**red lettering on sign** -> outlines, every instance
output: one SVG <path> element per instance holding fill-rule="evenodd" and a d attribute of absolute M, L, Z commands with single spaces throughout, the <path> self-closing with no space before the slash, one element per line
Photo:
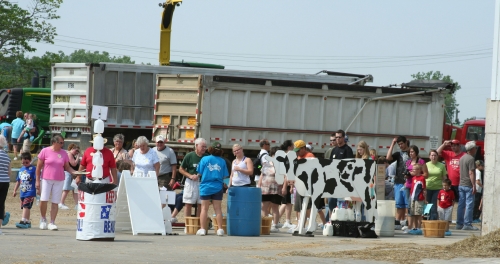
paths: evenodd
<path fill-rule="evenodd" d="M 111 191 L 106 192 L 106 203 L 113 203 L 117 200 L 116 199 L 115 191 L 111 190 Z"/>

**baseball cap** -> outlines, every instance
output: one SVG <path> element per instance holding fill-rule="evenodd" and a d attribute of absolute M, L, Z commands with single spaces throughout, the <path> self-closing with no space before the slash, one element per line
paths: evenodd
<path fill-rule="evenodd" d="M 306 148 L 311 151 L 314 149 L 311 145 L 307 144 L 306 143 Z"/>
<path fill-rule="evenodd" d="M 451 144 L 460 144 L 460 141 L 455 139 L 453 140 L 452 140 Z"/>
<path fill-rule="evenodd" d="M 221 149 L 222 148 L 220 143 L 218 141 L 214 141 L 211 146 L 213 147 L 211 148 L 217 149 Z"/>
<path fill-rule="evenodd" d="M 163 135 L 159 135 L 156 137 L 156 141 L 154 142 L 159 142 L 160 141 L 164 142 L 165 140 L 164 136 Z"/>
<path fill-rule="evenodd" d="M 295 152 L 299 151 L 302 147 L 306 147 L 306 143 L 302 140 L 298 140 L 294 142 L 294 150 Z"/>

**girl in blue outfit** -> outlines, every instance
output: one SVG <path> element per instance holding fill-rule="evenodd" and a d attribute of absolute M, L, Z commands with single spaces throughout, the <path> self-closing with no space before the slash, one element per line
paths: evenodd
<path fill-rule="evenodd" d="M 229 175 L 225 160 L 221 158 L 223 151 L 219 142 L 213 142 L 207 151 L 212 155 L 203 157 L 197 167 L 197 171 L 201 179 L 200 186 L 200 193 L 201 205 L 200 222 L 201 228 L 197 231 L 196 235 L 204 236 L 206 233 L 205 227 L 207 226 L 207 220 L 208 208 L 210 204 L 210 200 L 212 200 L 214 210 L 216 214 L 218 227 L 217 234 L 219 236 L 224 236 L 224 231 L 222 228 L 222 222 L 223 220 L 221 206 L 223 195 L 223 179 Z"/>

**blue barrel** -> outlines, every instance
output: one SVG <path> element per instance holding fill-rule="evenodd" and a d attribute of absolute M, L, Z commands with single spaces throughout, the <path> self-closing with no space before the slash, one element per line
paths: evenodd
<path fill-rule="evenodd" d="M 250 187 L 231 187 L 228 192 L 227 213 L 227 234 L 231 236 L 260 236 L 261 222 L 261 206 L 262 196 L 260 188 Z"/>

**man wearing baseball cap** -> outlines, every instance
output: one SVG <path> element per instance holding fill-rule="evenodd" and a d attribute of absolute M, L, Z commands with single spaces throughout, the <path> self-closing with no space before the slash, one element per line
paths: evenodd
<path fill-rule="evenodd" d="M 455 139 L 451 140 L 444 141 L 442 145 L 437 149 L 438 154 L 442 156 L 445 161 L 448 177 L 451 180 L 452 184 L 451 188 L 454 192 L 455 196 L 455 201 L 459 201 L 459 193 L 458 188 L 460 181 L 460 170 L 459 161 L 466 153 L 461 150 L 460 142 Z M 446 146 L 451 146 L 451 150 L 445 150 Z"/>
<path fill-rule="evenodd" d="M 306 144 L 303 140 L 298 140 L 294 142 L 294 150 L 297 154 L 298 159 L 309 158 L 315 158 L 314 154 L 310 153 L 312 152 L 307 151 Z"/>
<path fill-rule="evenodd" d="M 175 152 L 169 147 L 165 145 L 165 139 L 163 135 L 158 135 L 156 138 L 156 147 L 152 149 L 154 149 L 157 153 L 159 160 L 160 165 L 159 174 L 157 178 L 159 187 L 165 187 L 169 190 L 172 190 L 172 187 L 176 181 L 177 161 Z"/>

